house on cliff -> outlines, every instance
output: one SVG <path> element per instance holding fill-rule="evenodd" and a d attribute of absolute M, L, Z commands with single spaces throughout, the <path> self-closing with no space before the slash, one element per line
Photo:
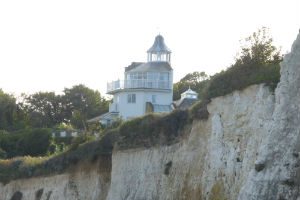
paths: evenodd
<path fill-rule="evenodd" d="M 159 34 L 155 38 L 153 45 L 147 50 L 147 62 L 134 62 L 126 68 L 125 66 L 124 79 L 122 80 L 118 79 L 118 80 L 107 83 L 107 94 L 113 95 L 112 103 L 109 106 L 109 112 L 88 121 L 91 122 L 99 121 L 103 124 L 109 124 L 119 118 L 123 120 L 131 119 L 146 114 L 147 112 L 164 113 L 170 112 L 172 110 L 173 88 L 173 70 L 170 63 L 171 59 L 171 51 L 164 42 L 163 36 Z"/>

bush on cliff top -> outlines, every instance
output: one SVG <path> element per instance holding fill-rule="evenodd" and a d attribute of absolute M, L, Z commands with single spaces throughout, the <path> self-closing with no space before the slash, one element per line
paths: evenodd
<path fill-rule="evenodd" d="M 10 133 L 0 134 L 0 146 L 2 150 L 6 152 L 6 156 L 7 158 L 11 158 L 17 156 L 38 156 L 45 155 L 49 150 L 52 141 L 52 137 L 49 129 L 25 129 L 14 133 Z"/>
<path fill-rule="evenodd" d="M 184 127 L 191 122 L 191 118 L 189 116 L 189 111 L 176 110 L 168 114 L 161 115 L 155 114 L 151 114 L 125 122 L 121 125 L 119 129 L 119 133 L 121 138 L 118 143 L 118 147 L 121 149 L 133 148 L 142 147 L 149 147 L 157 145 L 157 144 L 166 145 L 173 143 L 183 132 Z"/>

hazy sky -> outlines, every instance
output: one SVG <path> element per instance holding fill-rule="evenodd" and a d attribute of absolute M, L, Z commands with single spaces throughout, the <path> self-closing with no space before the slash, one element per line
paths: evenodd
<path fill-rule="evenodd" d="M 276 45 L 282 46 L 283 54 L 289 50 L 300 29 L 300 0 L 294 0 L 194 0 L 187 0 L 183 1 L 175 0 L 87 0 L 83 1 L 71 0 L 1 0 L 0 6 L 0 87 L 6 92 L 17 94 L 22 92 L 51 91 L 60 92 L 66 87 L 81 83 L 98 90 L 104 95 L 106 88 L 106 82 L 117 79 L 122 79 L 124 67 L 129 65 L 132 61 L 146 61 L 146 51 L 152 44 L 156 35 L 160 32 L 164 37 L 166 43 L 173 53 L 171 63 L 174 70 L 175 82 L 189 72 L 198 71 L 204 71 L 210 75 L 227 67 L 232 63 L 240 45 L 239 41 L 263 26 L 269 27 Z"/>

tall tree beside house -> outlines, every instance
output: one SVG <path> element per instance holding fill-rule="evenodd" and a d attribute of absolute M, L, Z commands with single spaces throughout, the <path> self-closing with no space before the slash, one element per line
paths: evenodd
<path fill-rule="evenodd" d="M 108 101 L 104 100 L 106 99 L 102 97 L 99 91 L 95 90 L 93 90 L 81 84 L 80 85 L 76 85 L 71 88 L 65 88 L 64 91 L 64 102 L 66 102 L 66 104 L 67 112 L 70 117 L 70 121 L 73 126 L 80 129 L 87 129 L 86 120 L 92 118 L 108 111 Z"/>
<path fill-rule="evenodd" d="M 63 122 L 67 122 L 67 117 L 65 106 L 63 101 L 63 97 L 61 95 L 57 95 L 53 92 L 38 92 L 32 95 L 24 96 L 24 101 L 19 104 L 22 105 L 22 106 L 27 115 L 28 122 L 29 126 L 34 127 L 52 127 L 58 124 Z"/>

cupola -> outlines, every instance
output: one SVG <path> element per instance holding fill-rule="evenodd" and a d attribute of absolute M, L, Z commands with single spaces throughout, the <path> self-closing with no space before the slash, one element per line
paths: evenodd
<path fill-rule="evenodd" d="M 191 99 L 197 99 L 198 98 L 198 94 L 194 91 L 189 88 L 189 89 L 181 94 L 181 99 L 186 99 L 184 98 Z"/>
<path fill-rule="evenodd" d="M 147 51 L 148 55 L 148 62 L 170 62 L 170 59 L 171 51 L 166 45 L 164 41 L 164 39 L 160 34 L 156 36 L 155 39 L 154 43 L 151 48 Z"/>

